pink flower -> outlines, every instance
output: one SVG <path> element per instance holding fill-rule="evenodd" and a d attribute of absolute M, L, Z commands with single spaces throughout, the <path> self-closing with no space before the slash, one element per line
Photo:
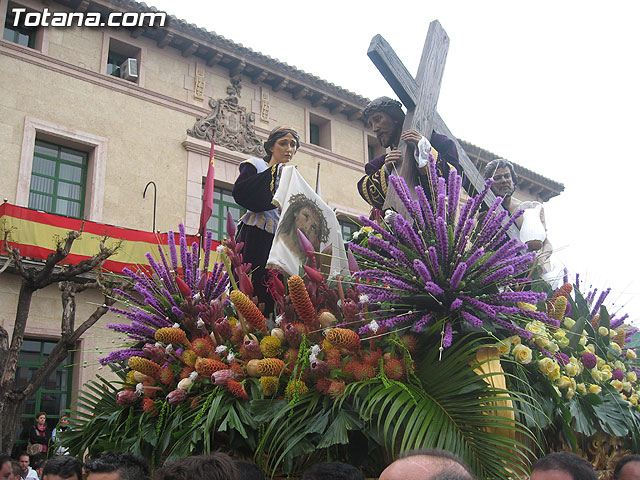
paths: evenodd
<path fill-rule="evenodd" d="M 187 396 L 185 391 L 180 389 L 177 389 L 167 394 L 166 399 L 167 403 L 172 405 L 175 404 L 179 404 L 184 402 Z"/>
<path fill-rule="evenodd" d="M 211 380 L 214 385 L 219 386 L 225 386 L 229 380 L 236 380 L 236 375 L 234 371 L 230 369 L 221 370 L 214 372 L 211 376 Z"/>
<path fill-rule="evenodd" d="M 123 390 L 118 392 L 116 396 L 116 404 L 123 406 L 127 406 L 132 405 L 138 401 L 138 397 L 134 391 L 130 390 Z"/>

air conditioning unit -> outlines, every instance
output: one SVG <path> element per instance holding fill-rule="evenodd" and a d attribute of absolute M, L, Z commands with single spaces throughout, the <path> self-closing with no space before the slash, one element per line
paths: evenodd
<path fill-rule="evenodd" d="M 137 59 L 133 58 L 127 58 L 120 66 L 120 77 L 126 80 L 135 82 L 138 78 L 138 63 Z"/>

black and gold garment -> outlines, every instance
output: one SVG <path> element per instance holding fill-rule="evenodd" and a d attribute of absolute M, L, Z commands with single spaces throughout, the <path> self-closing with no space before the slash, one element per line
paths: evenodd
<path fill-rule="evenodd" d="M 358 190 L 362 198 L 370 205 L 374 208 L 379 209 L 383 208 L 388 188 L 388 174 L 384 165 L 386 153 L 373 159 L 365 165 L 365 171 L 366 175 L 362 177 L 358 183 Z M 461 171 L 458 158 L 457 149 L 455 143 L 443 135 L 438 134 L 434 132 L 431 138 L 431 154 L 435 157 L 439 175 L 443 175 L 446 179 L 452 166 L 460 173 Z M 428 195 L 428 188 L 425 190 Z M 422 181 L 422 176 L 418 179 Z"/>

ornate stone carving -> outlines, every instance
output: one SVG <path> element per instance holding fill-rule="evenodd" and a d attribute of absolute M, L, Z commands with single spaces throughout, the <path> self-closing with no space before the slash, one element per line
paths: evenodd
<path fill-rule="evenodd" d="M 205 86 L 205 75 L 203 69 L 197 69 L 196 74 L 194 80 L 194 98 L 201 100 L 203 99 L 203 95 Z"/>
<path fill-rule="evenodd" d="M 257 137 L 253 126 L 255 119 L 254 113 L 246 111 L 246 108 L 238 105 L 238 99 L 240 95 L 241 87 L 239 78 L 232 78 L 230 84 L 227 88 L 227 99 L 210 99 L 209 104 L 212 110 L 205 118 L 198 118 L 192 129 L 187 130 L 188 135 L 208 141 L 214 140 L 216 145 L 225 147 L 232 150 L 260 157 L 264 156 L 265 152 L 261 140 Z"/>
<path fill-rule="evenodd" d="M 261 110 L 260 117 L 262 121 L 268 122 L 269 118 L 270 108 L 270 98 L 269 93 L 266 89 L 262 89 L 261 96 Z"/>

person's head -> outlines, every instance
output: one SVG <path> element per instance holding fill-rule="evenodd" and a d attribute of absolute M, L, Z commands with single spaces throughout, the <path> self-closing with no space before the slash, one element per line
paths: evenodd
<path fill-rule="evenodd" d="M 39 427 L 43 427 L 47 424 L 46 423 L 47 416 L 45 412 L 39 412 L 36 418 L 36 422 Z"/>
<path fill-rule="evenodd" d="M 24 452 L 20 454 L 18 458 L 18 462 L 23 472 L 25 473 L 27 472 L 30 465 L 30 456 L 25 452 Z"/>
<path fill-rule="evenodd" d="M 631 480 L 640 478 L 640 455 L 634 454 L 636 455 L 627 455 L 621 458 L 616 465 L 613 476 L 614 480 Z"/>
<path fill-rule="evenodd" d="M 245 460 L 235 460 L 234 463 L 236 468 L 238 472 L 239 478 L 242 478 L 244 480 L 265 480 L 264 474 L 258 465 L 252 462 Z"/>
<path fill-rule="evenodd" d="M 485 179 L 492 178 L 494 179 L 491 189 L 496 196 L 500 196 L 504 198 L 512 195 L 518 183 L 518 179 L 513 164 L 507 160 L 498 158 L 491 161 L 486 165 L 483 171 L 483 175 Z"/>
<path fill-rule="evenodd" d="M 532 467 L 531 480 L 598 480 L 593 466 L 588 461 L 577 455 L 569 452 L 556 452 L 545 456 L 536 461 Z"/>
<path fill-rule="evenodd" d="M 328 240 L 329 230 L 325 216 L 319 206 L 312 200 L 301 194 L 295 194 L 290 197 L 287 209 L 280 223 L 280 229 L 282 233 L 292 235 L 297 240 L 297 229 L 300 229 L 311 243 L 317 248 Z"/>
<path fill-rule="evenodd" d="M 239 480 L 242 478 L 239 474 L 233 459 L 224 453 L 217 452 L 209 455 L 191 456 L 168 464 L 164 466 L 156 473 L 155 480 L 192 480 L 196 479 L 219 480 Z"/>
<path fill-rule="evenodd" d="M 0 453 L 0 480 L 10 480 L 12 476 L 12 464 L 11 457 L 4 453 Z"/>
<path fill-rule="evenodd" d="M 279 163 L 286 163 L 290 161 L 300 146 L 300 141 L 298 133 L 290 127 L 282 126 L 272 130 L 268 138 L 264 143 L 264 148 L 267 154 L 263 157 L 266 162 Z"/>
<path fill-rule="evenodd" d="M 90 459 L 85 463 L 85 467 L 87 474 L 87 480 L 143 480 L 149 478 L 149 467 L 146 461 L 134 454 L 109 452 L 95 459 Z"/>
<path fill-rule="evenodd" d="M 47 462 L 48 461 L 40 456 L 40 458 L 37 458 L 33 459 L 31 465 L 38 475 L 38 478 L 43 478 L 43 469 Z"/>
<path fill-rule="evenodd" d="M 60 417 L 59 421 L 59 425 L 62 426 L 67 426 L 69 422 L 69 420 L 68 416 L 64 415 Z"/>
<path fill-rule="evenodd" d="M 11 466 L 12 474 L 9 478 L 11 479 L 9 480 L 20 480 L 22 477 L 22 473 L 23 475 L 22 469 L 18 461 L 12 460 L 11 462 Z M 1 475 L 0 478 L 2 478 Z"/>
<path fill-rule="evenodd" d="M 455 455 L 445 450 L 433 449 L 424 449 L 405 452 L 401 457 L 386 468 L 380 476 L 380 480 L 403 480 L 411 478 L 420 478 L 425 480 L 448 479 L 474 480 L 474 476 L 462 460 Z"/>
<path fill-rule="evenodd" d="M 398 145 L 405 116 L 400 102 L 385 96 L 371 100 L 362 113 L 363 121 L 373 130 L 380 144 L 384 147 L 392 147 Z"/>
<path fill-rule="evenodd" d="M 82 462 L 74 456 L 55 456 L 47 461 L 43 469 L 41 479 L 44 480 L 82 480 Z"/>
<path fill-rule="evenodd" d="M 339 480 L 364 480 L 365 478 L 364 474 L 354 466 L 340 462 L 324 462 L 312 466 L 303 473 L 302 480 L 328 480 L 332 479 Z"/>

